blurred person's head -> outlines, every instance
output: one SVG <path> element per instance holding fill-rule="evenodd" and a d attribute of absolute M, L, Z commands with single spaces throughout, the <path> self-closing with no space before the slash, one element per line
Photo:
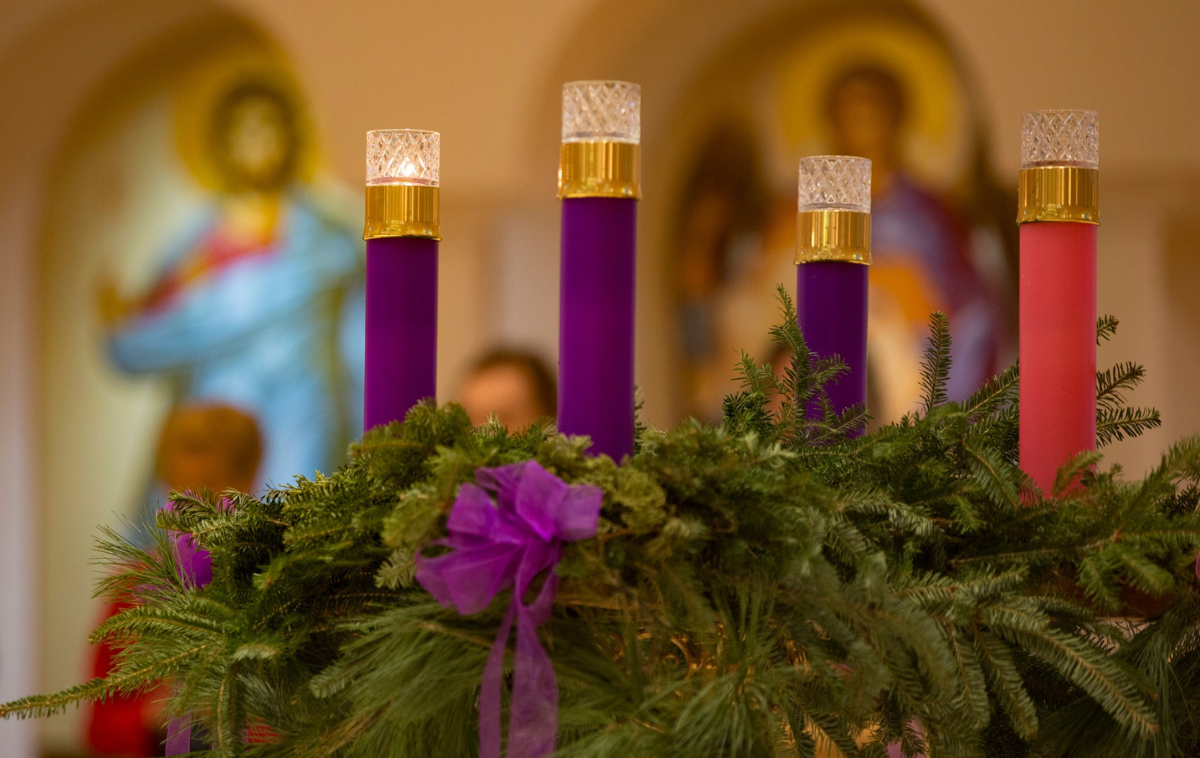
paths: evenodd
<path fill-rule="evenodd" d="M 293 178 L 300 150 L 299 112 L 291 96 L 278 86 L 264 82 L 249 81 L 233 87 L 219 101 L 214 111 L 210 137 L 214 155 L 227 185 L 232 189 L 278 190 L 287 185 Z"/>
<path fill-rule="evenodd" d="M 901 129 L 907 114 L 907 100 L 902 84 L 895 74 L 883 67 L 868 64 L 849 68 L 834 78 L 826 93 L 826 114 L 833 129 L 837 154 L 866 157 L 886 171 L 898 162 Z"/>
<path fill-rule="evenodd" d="M 173 490 L 210 490 L 218 492 L 230 488 L 245 491 L 252 490 L 262 454 L 261 434 L 255 419 L 239 409 L 225 405 L 183 405 L 171 410 L 160 432 L 155 461 L 156 476 Z"/>
<path fill-rule="evenodd" d="M 532 353 L 510 350 L 496 350 L 485 355 L 476 362 L 463 384 L 460 401 L 475 425 L 486 423 L 492 414 L 503 425 L 511 429 L 525 428 L 542 417 L 552 418 L 556 415 L 557 391 L 555 378 L 542 360 Z"/>

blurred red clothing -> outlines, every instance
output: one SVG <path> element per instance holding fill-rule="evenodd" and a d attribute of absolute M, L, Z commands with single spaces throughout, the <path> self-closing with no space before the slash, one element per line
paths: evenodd
<path fill-rule="evenodd" d="M 101 703 L 91 703 L 88 718 L 87 745 L 99 755 L 126 758 L 140 758 L 164 755 L 163 733 L 152 725 L 156 723 L 156 702 L 161 697 L 157 691 L 135 696 L 116 695 Z M 93 677 L 105 677 L 113 670 L 118 649 L 105 642 L 95 646 L 92 673 Z M 133 605 L 128 603 L 111 603 L 105 610 L 105 621 Z"/>

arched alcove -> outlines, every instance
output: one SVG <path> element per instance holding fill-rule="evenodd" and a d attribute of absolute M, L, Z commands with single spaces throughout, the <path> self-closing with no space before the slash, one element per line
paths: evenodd
<path fill-rule="evenodd" d="M 170 391 L 163 380 L 132 382 L 107 367 L 94 301 L 98 277 L 143 278 L 166 229 L 183 223 L 196 204 L 197 187 L 178 149 L 177 104 L 200 70 L 235 63 L 287 67 L 285 54 L 247 18 L 213 2 L 166 4 L 136 0 L 112 0 L 91 4 L 62 4 L 9 48 L 0 96 L 23 104 L 8 125 L 11 137 L 0 150 L 7 175 L 0 191 L 0 217 L 7 219 L 2 288 L 22 287 L 18 297 L 1 297 L 11 333 L 4 342 L 25 360 L 6 361 L 2 414 L 6 480 L 13 484 L 11 508 L 5 508 L 5 557 L 19 569 L 3 572 L 0 665 L 4 669 L 3 700 L 76 684 L 91 676 L 87 634 L 100 617 L 100 604 L 90 598 L 96 570 L 91 564 L 96 526 L 130 518 L 143 494 L 153 439 Z M 33 729 L 41 729 L 41 747 L 52 752 L 77 750 L 82 734 L 81 712 L 37 723 L 0 722 L 0 740 L 13 755 L 32 755 Z"/>

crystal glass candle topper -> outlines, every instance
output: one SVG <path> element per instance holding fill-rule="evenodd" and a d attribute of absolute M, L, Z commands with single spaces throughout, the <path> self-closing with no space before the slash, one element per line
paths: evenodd
<path fill-rule="evenodd" d="M 871 161 L 865 158 L 846 156 L 810 156 L 799 161 L 798 211 L 833 210 L 843 210 L 869 213 L 871 209 Z"/>
<path fill-rule="evenodd" d="M 1022 119 L 1021 149 L 1022 167 L 1026 169 L 1043 166 L 1071 166 L 1094 169 L 1099 168 L 1099 130 L 1098 115 L 1095 111 L 1077 110 L 1048 110 L 1023 113 Z"/>
<path fill-rule="evenodd" d="M 640 116 L 641 94 L 639 85 L 620 81 L 577 81 L 564 84 L 562 95 L 562 142 L 575 142 L 601 140 L 640 144 Z"/>
<path fill-rule="evenodd" d="M 401 129 L 368 131 L 367 136 L 366 167 L 368 185 L 398 183 L 425 185 L 435 187 L 439 186 L 440 154 L 440 136 L 439 132 Z"/>

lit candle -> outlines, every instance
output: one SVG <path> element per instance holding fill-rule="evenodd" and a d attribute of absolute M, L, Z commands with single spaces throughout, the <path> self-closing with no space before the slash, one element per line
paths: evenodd
<path fill-rule="evenodd" d="M 1019 413 L 1020 427 L 1019 454 L 1021 466 L 1044 491 L 1052 489 L 1058 468 L 1078 453 L 1095 449 L 1096 289 L 1096 254 L 1098 215 L 1098 117 L 1094 111 L 1043 111 L 1024 114 L 1022 124 L 1022 166 L 1019 189 L 1020 258 L 1019 349 L 1020 362 Z"/>
<path fill-rule="evenodd" d="M 564 84 L 559 196 L 562 200 L 558 429 L 564 434 L 590 436 L 594 454 L 606 454 L 617 460 L 633 451 L 634 437 L 634 303 L 636 256 L 636 211 L 640 188 L 640 86 L 614 81 L 583 81 Z"/>
<path fill-rule="evenodd" d="M 871 162 L 864 158 L 841 156 L 814 156 L 801 159 L 799 166 L 799 184 L 797 266 L 797 320 L 809 349 L 819 357 L 838 356 L 849 370 L 825 387 L 833 407 L 837 412 L 867 401 L 867 319 L 868 275 L 871 258 Z M 809 407 L 810 416 L 818 411 L 815 407 Z"/>
<path fill-rule="evenodd" d="M 366 251 L 366 333 L 364 430 L 401 419 L 414 404 L 436 395 L 437 301 L 438 269 L 440 135 L 436 132 L 408 130 L 381 130 L 367 132 L 367 171 L 365 229 Z"/>

